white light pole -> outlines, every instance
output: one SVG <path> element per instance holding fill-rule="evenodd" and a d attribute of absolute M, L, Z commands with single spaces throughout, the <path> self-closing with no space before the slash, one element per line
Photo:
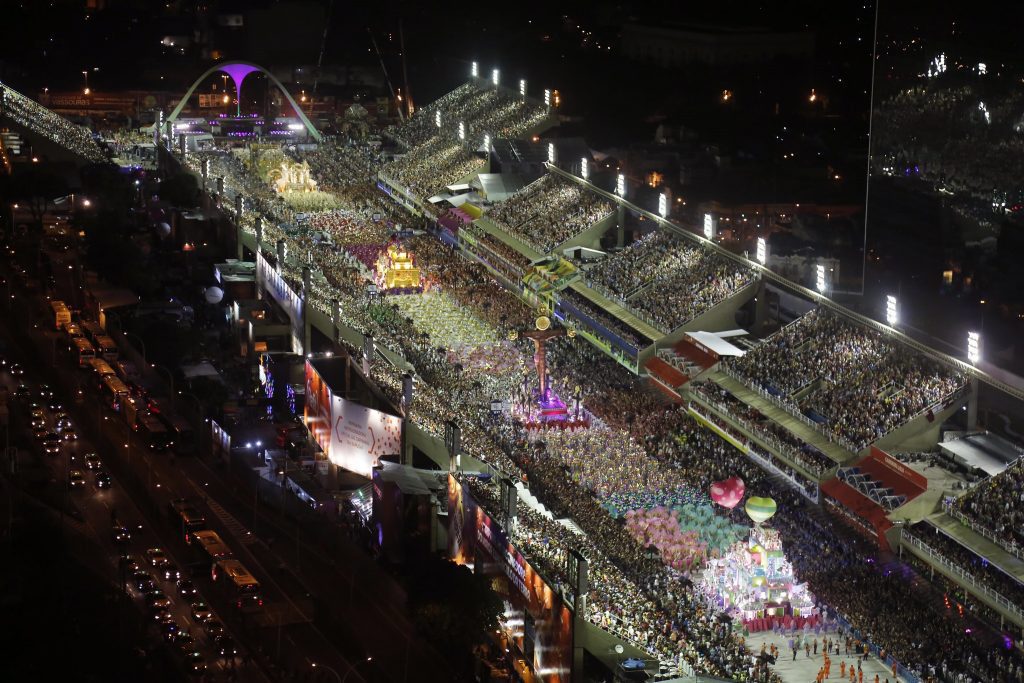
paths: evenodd
<path fill-rule="evenodd" d="M 527 81 L 524 79 L 520 79 L 519 84 L 519 89 L 520 95 L 524 98 L 526 97 L 527 87 Z"/>
<path fill-rule="evenodd" d="M 766 240 L 762 237 L 757 237 L 756 254 L 756 259 L 762 266 L 766 265 L 767 251 Z"/>
<path fill-rule="evenodd" d="M 660 193 L 658 201 L 658 213 L 662 218 L 666 218 L 668 214 L 668 199 L 666 193 Z"/>
<path fill-rule="evenodd" d="M 490 134 L 484 134 L 483 139 L 483 145 L 485 152 L 489 153 L 491 143 Z"/>
<path fill-rule="evenodd" d="M 556 151 L 554 142 L 549 142 L 547 148 L 548 164 L 554 165 L 556 161 Z"/>
<path fill-rule="evenodd" d="M 899 319 L 897 307 L 897 300 L 895 296 L 891 295 L 887 295 L 886 300 L 886 320 L 890 327 L 895 327 Z"/>
<path fill-rule="evenodd" d="M 715 234 L 715 222 L 711 213 L 705 213 L 703 219 L 703 233 L 706 239 L 710 240 L 714 240 Z"/>
<path fill-rule="evenodd" d="M 458 137 L 460 141 L 465 141 L 465 123 L 461 120 L 458 125 Z"/>
<path fill-rule="evenodd" d="M 968 359 L 972 364 L 976 364 L 980 359 L 980 335 L 978 332 L 970 331 L 968 332 L 967 349 L 967 355 Z"/>
<path fill-rule="evenodd" d="M 441 113 L 440 109 L 439 109 L 435 111 L 435 124 L 438 129 L 442 128 L 441 127 Z"/>
<path fill-rule="evenodd" d="M 543 92 L 543 100 L 546 107 L 550 108 L 551 104 L 551 90 L 546 88 Z"/>
<path fill-rule="evenodd" d="M 819 293 L 824 294 L 827 287 L 825 271 L 825 266 L 819 263 L 816 267 L 816 287 Z"/>
<path fill-rule="evenodd" d="M 585 180 L 589 180 L 589 166 L 587 157 L 581 157 L 581 177 Z"/>
<path fill-rule="evenodd" d="M 616 194 L 621 197 L 625 197 L 626 191 L 625 178 L 624 174 L 619 173 L 617 177 L 616 184 Z"/>
<path fill-rule="evenodd" d="M 473 61 L 471 64 L 471 74 L 472 78 L 479 78 L 479 66 L 477 61 Z"/>
<path fill-rule="evenodd" d="M 496 68 L 492 70 L 492 83 L 494 87 L 498 87 L 500 82 L 500 74 L 499 69 Z"/>

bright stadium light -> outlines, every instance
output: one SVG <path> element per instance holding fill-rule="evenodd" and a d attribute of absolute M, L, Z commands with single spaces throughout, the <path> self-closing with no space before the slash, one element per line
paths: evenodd
<path fill-rule="evenodd" d="M 886 320 L 890 327 L 895 327 L 898 321 L 897 300 L 895 296 L 891 295 L 887 295 L 886 300 Z"/>
<path fill-rule="evenodd" d="M 972 364 L 976 364 L 980 359 L 980 334 L 977 332 L 968 332 L 967 351 L 967 355 L 968 359 Z"/>
<path fill-rule="evenodd" d="M 521 96 L 525 98 L 526 97 L 527 83 L 526 79 L 520 79 L 519 84 L 519 91 Z"/>
<path fill-rule="evenodd" d="M 816 287 L 820 294 L 824 294 L 826 290 L 826 283 L 825 266 L 819 263 L 816 267 Z"/>
<path fill-rule="evenodd" d="M 500 74 L 499 69 L 496 68 L 492 70 L 492 83 L 495 87 L 499 87 L 500 78 Z"/>
<path fill-rule="evenodd" d="M 587 157 L 581 157 L 581 177 L 586 180 L 589 179 L 589 166 Z"/>
<path fill-rule="evenodd" d="M 703 220 L 703 232 L 706 239 L 713 240 L 715 235 L 714 222 L 713 215 L 705 212 Z"/>
<path fill-rule="evenodd" d="M 544 95 L 543 100 L 546 107 L 551 107 L 551 89 L 544 89 Z"/>
<path fill-rule="evenodd" d="M 479 77 L 479 66 L 477 61 L 473 61 L 471 65 L 471 75 L 474 79 Z"/>
<path fill-rule="evenodd" d="M 441 113 L 439 109 L 435 111 L 435 124 L 437 128 L 441 128 Z"/>
<path fill-rule="evenodd" d="M 616 194 L 621 197 L 625 197 L 625 176 L 621 173 L 617 175 L 616 186 Z"/>
<path fill-rule="evenodd" d="M 460 121 L 458 125 L 458 136 L 460 141 L 465 141 L 465 125 L 463 121 Z"/>
<path fill-rule="evenodd" d="M 658 201 L 658 213 L 662 218 L 666 218 L 668 213 L 668 199 L 666 193 L 660 193 Z"/>
<path fill-rule="evenodd" d="M 761 237 L 757 237 L 756 254 L 756 259 L 762 266 L 766 264 L 767 254 L 767 247 L 765 238 Z"/>
<path fill-rule="evenodd" d="M 490 134 L 484 134 L 483 141 L 483 146 L 485 151 L 489 152 L 491 144 Z"/>
<path fill-rule="evenodd" d="M 556 151 L 554 142 L 549 142 L 547 148 L 548 163 L 554 165 L 556 158 Z"/>

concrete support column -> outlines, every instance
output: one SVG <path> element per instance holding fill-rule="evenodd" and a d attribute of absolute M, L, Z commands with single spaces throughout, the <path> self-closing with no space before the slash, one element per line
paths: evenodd
<path fill-rule="evenodd" d="M 310 300 L 312 295 L 311 288 L 311 268 L 308 266 L 303 266 L 302 271 L 302 284 L 303 290 L 301 316 L 302 314 L 303 343 L 303 352 L 307 354 L 312 352 L 311 343 L 311 335 Z"/>
<path fill-rule="evenodd" d="M 977 429 L 978 419 L 978 408 L 979 382 L 977 378 L 972 376 L 970 380 L 970 392 L 967 405 L 967 429 L 972 430 Z"/>
<path fill-rule="evenodd" d="M 276 245 L 277 253 L 277 269 L 280 273 L 283 269 L 283 268 L 287 255 L 287 243 L 282 239 L 277 241 Z"/>

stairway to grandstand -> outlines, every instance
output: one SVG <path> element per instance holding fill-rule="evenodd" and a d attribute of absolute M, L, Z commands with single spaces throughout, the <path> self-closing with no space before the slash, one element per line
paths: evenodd
<path fill-rule="evenodd" d="M 107 161 L 107 157 L 88 129 L 71 122 L 11 88 L 0 81 L 0 118 L 5 118 L 90 162 L 99 163 Z"/>
<path fill-rule="evenodd" d="M 907 502 L 907 496 L 897 493 L 892 487 L 888 487 L 876 480 L 869 473 L 862 471 L 858 466 L 840 468 L 837 472 L 837 477 L 841 480 L 890 512 L 901 506 Z"/>

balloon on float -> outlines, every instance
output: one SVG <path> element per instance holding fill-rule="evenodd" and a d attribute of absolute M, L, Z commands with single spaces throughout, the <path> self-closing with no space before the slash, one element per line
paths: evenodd
<path fill-rule="evenodd" d="M 155 227 L 158 234 L 162 237 L 167 237 L 171 232 L 171 227 L 168 223 L 164 222 L 159 222 Z"/>
<path fill-rule="evenodd" d="M 205 290 L 204 295 L 206 301 L 211 304 L 216 304 L 223 300 L 224 292 L 220 287 L 212 286 Z"/>
<path fill-rule="evenodd" d="M 738 477 L 731 477 L 731 478 L 718 482 L 713 483 L 710 488 L 710 497 L 716 503 L 728 509 L 732 509 L 736 507 L 742 499 L 745 491 L 745 485 L 742 479 Z"/>
<path fill-rule="evenodd" d="M 755 524 L 759 525 L 771 518 L 777 510 L 777 505 L 775 500 L 769 497 L 760 497 L 755 496 L 748 498 L 745 506 L 745 510 L 748 516 Z"/>

